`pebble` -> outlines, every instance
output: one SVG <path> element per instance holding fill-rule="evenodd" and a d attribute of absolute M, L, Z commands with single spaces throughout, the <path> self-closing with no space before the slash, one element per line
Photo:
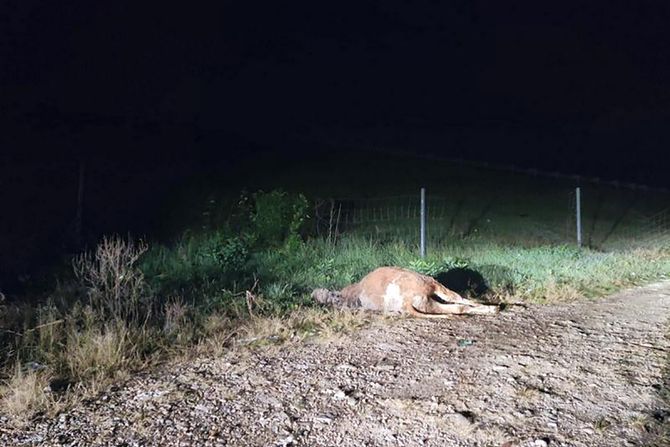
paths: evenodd
<path fill-rule="evenodd" d="M 316 423 L 317 422 L 325 424 L 329 424 L 333 422 L 333 418 L 326 416 L 318 416 L 313 419 Z"/>
<path fill-rule="evenodd" d="M 544 447 L 567 445 L 611 446 L 612 430 L 596 431 L 592 428 L 604 410 L 615 417 L 633 409 L 648 415 L 655 409 L 646 407 L 657 391 L 647 385 L 661 378 L 663 352 L 670 347 L 670 341 L 664 339 L 663 320 L 670 310 L 670 298 L 654 296 L 654 307 L 635 304 L 640 296 L 628 296 L 621 316 L 607 316 L 617 324 L 591 318 L 599 302 L 561 306 L 537 306 L 522 314 L 503 314 L 494 319 L 474 318 L 432 321 L 400 320 L 381 324 L 353 333 L 345 344 L 293 344 L 276 349 L 234 347 L 217 358 L 171 363 L 142 373 L 121 386 L 109 388 L 50 419 L 47 415 L 35 417 L 23 430 L 7 429 L 8 415 L 0 414 L 0 445 L 31 445 L 38 438 L 43 445 L 58 445 L 60 440 L 81 445 L 160 445 L 313 446 L 383 444 L 385 439 L 395 445 L 440 445 L 461 446 L 480 445 Z M 599 337 L 580 338 L 576 332 L 550 323 L 570 314 L 583 329 L 611 340 L 613 330 L 631 343 L 604 345 Z M 481 340 L 476 349 L 445 349 L 456 338 Z M 616 428 L 622 444 L 640 433 L 626 423 Z M 526 397 L 518 395 L 519 388 L 542 385 L 551 392 Z M 637 306 L 635 324 L 624 326 L 630 306 Z M 620 366 L 637 375 L 634 384 L 618 374 Z M 635 342 L 656 346 L 660 350 L 636 349 Z M 558 437 L 558 428 L 565 441 L 545 438 L 549 432 Z M 474 413 L 474 421 L 457 411 Z M 538 341 L 532 337 L 534 331 L 542 335 Z M 626 358 L 625 366 L 616 362 Z"/>

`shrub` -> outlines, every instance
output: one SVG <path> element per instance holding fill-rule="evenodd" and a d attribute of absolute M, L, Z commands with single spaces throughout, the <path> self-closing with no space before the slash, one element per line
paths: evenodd
<path fill-rule="evenodd" d="M 75 258 L 73 262 L 74 273 L 79 282 L 86 288 L 90 306 L 103 319 L 110 318 L 116 320 L 137 324 L 147 319 L 151 308 L 143 299 L 147 296 L 143 272 L 138 267 L 137 263 L 140 258 L 147 250 L 148 246 L 142 242 L 136 245 L 131 240 L 127 241 L 118 237 L 105 237 L 98 245 L 93 254 L 85 253 Z"/>
<path fill-rule="evenodd" d="M 141 268 L 153 293 L 159 296 L 177 296 L 191 300 L 198 305 L 207 302 L 214 295 L 220 295 L 223 290 L 231 288 L 237 289 L 240 284 L 246 284 L 252 278 L 251 269 L 251 242 L 247 235 L 231 236 L 226 230 L 202 235 L 185 234 L 172 246 L 153 246 L 142 259 Z"/>
<path fill-rule="evenodd" d="M 221 269 L 223 274 L 235 275 L 245 271 L 250 258 L 250 238 L 245 235 L 241 236 L 235 236 L 224 239 L 220 243 L 213 254 Z"/>
<path fill-rule="evenodd" d="M 274 190 L 267 193 L 260 191 L 253 195 L 253 206 L 250 218 L 252 225 L 252 231 L 260 247 L 278 247 L 291 240 L 295 243 L 299 238 L 303 226 L 307 218 L 308 202 L 302 194 L 290 195 L 281 190 Z"/>

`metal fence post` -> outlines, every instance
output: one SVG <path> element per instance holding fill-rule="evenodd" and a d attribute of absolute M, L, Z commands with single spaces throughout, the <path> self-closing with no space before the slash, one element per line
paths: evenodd
<path fill-rule="evenodd" d="M 425 259 L 426 253 L 426 206 L 425 195 L 426 191 L 425 188 L 421 188 L 421 198 L 420 221 L 420 257 Z"/>
<path fill-rule="evenodd" d="M 582 246 L 582 239 L 581 216 L 581 188 L 576 186 L 576 220 L 577 240 L 577 244 L 580 249 Z"/>

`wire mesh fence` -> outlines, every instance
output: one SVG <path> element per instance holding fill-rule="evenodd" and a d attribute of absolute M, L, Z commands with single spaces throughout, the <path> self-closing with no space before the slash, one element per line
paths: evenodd
<path fill-rule="evenodd" d="M 502 243 L 528 245 L 552 245 L 573 244 L 601 250 L 656 246 L 670 248 L 670 209 L 658 209 L 669 202 L 662 200 L 648 201 L 640 191 L 610 190 L 582 188 L 578 194 L 578 188 L 559 188 L 549 191 L 503 193 L 482 191 L 451 196 L 427 193 L 425 202 L 426 224 L 426 235 L 429 245 L 468 240 L 475 238 Z M 354 234 L 380 241 L 400 239 L 419 246 L 420 236 L 421 201 L 419 191 L 415 194 L 370 198 L 329 198 L 315 200 L 314 213 L 317 233 L 332 242 L 345 234 Z"/>
<path fill-rule="evenodd" d="M 625 243 L 625 245 L 643 248 L 665 248 L 670 247 L 670 208 L 648 215 L 636 211 L 632 211 L 634 221 L 634 225 L 629 225 L 625 230 L 620 232 L 618 240 L 619 244 Z"/>

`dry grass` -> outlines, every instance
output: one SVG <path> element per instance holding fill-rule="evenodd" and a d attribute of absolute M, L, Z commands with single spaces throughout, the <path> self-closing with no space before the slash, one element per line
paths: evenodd
<path fill-rule="evenodd" d="M 5 414 L 9 419 L 12 425 L 19 427 L 25 426 L 36 412 L 55 413 L 60 407 L 60 403 L 53 395 L 50 390 L 49 385 L 51 377 L 50 373 L 45 371 L 37 372 L 24 372 L 18 366 L 15 373 L 0 389 L 0 414 Z"/>
<path fill-rule="evenodd" d="M 103 327 L 99 329 L 95 328 L 90 329 L 85 332 L 73 332 L 69 334 L 66 352 L 64 358 L 71 377 L 75 379 L 98 378 L 112 376 L 115 371 L 123 370 L 136 363 L 138 358 L 137 348 L 131 338 L 128 328 L 120 324 Z"/>
<path fill-rule="evenodd" d="M 601 417 L 594 422 L 594 427 L 595 431 L 602 434 L 612 426 L 612 422 L 606 418 L 605 417 Z"/>
<path fill-rule="evenodd" d="M 309 338 L 323 339 L 350 332 L 363 326 L 370 321 L 370 315 L 362 311 L 310 309 L 299 309 L 286 316 L 277 316 L 261 318 L 251 318 L 238 329 L 239 336 L 238 341 L 242 344 L 261 345 L 274 344 L 297 343 Z"/>
<path fill-rule="evenodd" d="M 651 247 L 649 248 L 636 248 L 631 251 L 632 256 L 646 262 L 660 262 L 668 258 L 668 248 L 658 247 Z"/>
<path fill-rule="evenodd" d="M 649 416 L 645 414 L 638 414 L 630 418 L 629 423 L 632 427 L 641 432 L 645 432 L 649 431 L 649 428 L 653 426 L 655 421 Z"/>
<path fill-rule="evenodd" d="M 547 281 L 534 292 L 538 300 L 545 303 L 558 303 L 574 301 L 584 296 L 582 294 L 576 285 L 563 282 L 559 282 L 552 278 Z"/>
<path fill-rule="evenodd" d="M 670 434 L 661 434 L 649 444 L 648 443 L 648 447 L 667 447 L 670 443 Z"/>
<path fill-rule="evenodd" d="M 189 312 L 189 307 L 183 303 L 178 299 L 172 299 L 167 301 L 164 306 L 164 312 L 163 332 L 169 335 L 184 333 L 183 329 L 189 322 L 188 316 Z"/>
<path fill-rule="evenodd" d="M 216 357 L 221 356 L 229 347 L 230 340 L 237 334 L 235 329 L 236 325 L 230 318 L 217 314 L 213 314 L 206 317 L 203 323 L 203 331 L 204 335 L 193 349 L 185 351 L 182 355 L 187 357 L 203 355 L 210 355 Z"/>
<path fill-rule="evenodd" d="M 36 373 L 22 373 L 20 368 L 3 388 L 0 403 L 0 412 L 12 416 L 18 425 L 27 423 L 37 412 L 51 413 L 53 409 L 68 407 L 79 399 L 95 395 L 114 382 L 126 378 L 132 370 L 147 368 L 159 358 L 151 358 L 142 353 L 142 348 L 160 337 L 146 329 L 132 327 L 118 321 L 104 325 L 97 323 L 94 312 L 88 306 L 78 311 L 80 325 L 70 324 L 58 330 L 65 334 L 64 350 L 59 360 L 63 363 L 64 376 L 75 383 L 68 392 L 58 395 L 50 391 L 49 382 L 53 374 L 44 372 Z M 173 347 L 165 346 L 158 350 L 162 359 L 183 360 L 199 355 L 220 355 L 224 350 L 302 342 L 307 339 L 325 339 L 353 331 L 370 321 L 369 314 L 342 310 L 330 311 L 318 309 L 299 309 L 286 316 L 262 317 L 250 317 L 242 321 L 215 314 L 206 318 L 203 324 L 204 333 L 199 344 L 194 348 L 187 343 Z M 186 308 L 181 304 L 173 301 L 166 309 L 169 332 L 179 332 L 184 323 Z M 44 337 L 47 345 L 52 345 L 57 337 L 46 325 Z M 164 337 L 166 328 L 160 331 Z"/>
<path fill-rule="evenodd" d="M 524 387 L 517 390 L 516 393 L 519 398 L 527 401 L 536 400 L 540 396 L 540 392 L 537 388 L 533 387 Z"/>

